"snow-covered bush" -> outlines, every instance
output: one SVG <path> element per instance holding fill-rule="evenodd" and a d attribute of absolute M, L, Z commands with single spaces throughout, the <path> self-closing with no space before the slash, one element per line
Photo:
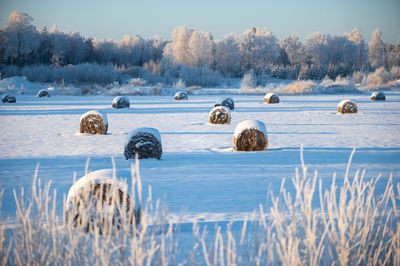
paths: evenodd
<path fill-rule="evenodd" d="M 367 74 L 365 72 L 359 71 L 355 71 L 357 72 L 354 72 L 352 76 L 352 81 L 353 79 L 354 84 L 362 84 L 366 82 L 366 80 Z"/>
<path fill-rule="evenodd" d="M 210 111 L 209 116 L 209 123 L 212 124 L 230 124 L 231 120 L 231 116 L 229 110 L 224 106 L 216 106 Z"/>
<path fill-rule="evenodd" d="M 2 97 L 2 103 L 16 103 L 16 96 L 14 94 L 8 93 L 6 95 L 5 93 Z"/>
<path fill-rule="evenodd" d="M 186 86 L 185 82 L 181 79 L 180 79 L 175 83 L 174 83 L 172 87 L 174 88 L 172 89 L 179 90 L 183 90 L 187 87 Z"/>
<path fill-rule="evenodd" d="M 346 99 L 339 102 L 338 107 L 338 113 L 343 113 L 341 114 L 350 113 L 357 113 L 358 109 L 356 103 L 352 101 Z"/>
<path fill-rule="evenodd" d="M 108 129 L 108 123 L 107 116 L 101 112 L 96 110 L 94 110 L 86 113 L 81 116 L 80 121 L 80 133 L 99 134 L 106 134 Z"/>
<path fill-rule="evenodd" d="M 162 155 L 162 145 L 161 138 L 160 134 L 158 130 L 154 128 L 137 128 L 129 133 L 125 140 L 124 149 L 124 154 L 126 159 L 135 158 L 136 154 L 140 160 L 141 159 L 155 158 L 160 160 Z"/>
<path fill-rule="evenodd" d="M 269 104 L 273 104 L 281 102 L 280 101 L 279 96 L 274 93 L 267 93 L 264 97 L 264 102 Z"/>
<path fill-rule="evenodd" d="M 385 101 L 386 99 L 385 94 L 382 92 L 373 92 L 371 95 L 371 100 L 380 101 Z"/>
<path fill-rule="evenodd" d="M 268 145 L 267 132 L 266 128 L 264 123 L 258 120 L 245 120 L 238 124 L 235 128 L 233 142 L 235 151 L 261 151 L 266 150 Z"/>
<path fill-rule="evenodd" d="M 234 110 L 234 102 L 232 98 L 230 97 L 220 97 L 216 102 L 214 106 L 214 107 L 219 106 L 224 106 L 230 109 L 230 110 Z"/>
<path fill-rule="evenodd" d="M 320 85 L 326 87 L 330 88 L 331 87 L 340 86 L 344 87 L 351 86 L 353 85 L 351 81 L 351 80 L 346 77 L 337 76 L 335 80 L 330 79 L 327 75 L 321 82 Z"/>
<path fill-rule="evenodd" d="M 379 67 L 375 72 L 368 74 L 367 78 L 367 82 L 368 86 L 374 86 L 379 87 L 387 85 L 387 84 L 391 79 L 391 74 L 383 67 Z"/>
<path fill-rule="evenodd" d="M 130 101 L 128 97 L 122 96 L 118 96 L 113 99 L 112 106 L 114 108 L 129 108 L 130 106 Z"/>
<path fill-rule="evenodd" d="M 281 90 L 279 91 L 285 94 L 307 94 L 311 93 L 316 92 L 318 91 L 318 87 L 316 83 L 312 81 L 308 80 L 310 81 L 296 81 L 291 83 L 286 86 Z"/>
<path fill-rule="evenodd" d="M 243 90 L 254 89 L 256 86 L 256 82 L 255 78 L 254 73 L 253 71 L 250 71 L 245 74 L 244 75 L 241 81 L 240 85 L 240 89 Z"/>
<path fill-rule="evenodd" d="M 400 66 L 394 66 L 392 67 L 390 72 L 393 79 L 395 80 L 399 80 L 400 78 Z"/>
<path fill-rule="evenodd" d="M 134 206 L 135 202 L 129 194 L 127 184 L 121 180 L 117 179 L 117 175 L 125 178 L 131 174 L 129 172 L 113 171 L 113 169 L 105 169 L 92 172 L 82 177 L 72 185 L 68 192 L 66 204 L 66 223 L 72 226 L 88 232 L 98 232 L 103 235 L 113 233 L 122 228 L 124 222 L 130 224 L 134 223 L 138 224 L 140 221 L 140 208 Z"/>
<path fill-rule="evenodd" d="M 187 92 L 183 91 L 180 91 L 176 92 L 174 96 L 174 100 L 188 100 L 188 97 Z"/>
<path fill-rule="evenodd" d="M 50 95 L 49 91 L 45 89 L 40 89 L 42 90 L 39 90 L 36 96 L 39 97 L 50 97 Z"/>

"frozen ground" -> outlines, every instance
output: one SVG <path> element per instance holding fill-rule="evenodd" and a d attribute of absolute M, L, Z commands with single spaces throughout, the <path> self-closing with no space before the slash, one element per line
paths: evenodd
<path fill-rule="evenodd" d="M 395 183 L 400 183 L 400 91 L 387 91 L 385 102 L 371 102 L 369 93 L 361 94 L 309 95 L 280 96 L 281 104 L 263 104 L 263 96 L 234 95 L 235 109 L 232 113 L 231 125 L 208 125 L 208 115 L 219 96 L 190 96 L 188 101 L 175 102 L 172 96 L 144 96 L 130 97 L 131 109 L 111 109 L 113 97 L 103 96 L 53 96 L 49 98 L 38 98 L 31 95 L 17 95 L 17 104 L 0 104 L 0 187 L 5 190 L 0 218 L 8 218 L 11 223 L 16 210 L 12 190 L 23 186 L 28 197 L 36 164 L 40 163 L 39 176 L 43 183 L 52 179 L 52 187 L 58 190 L 59 214 L 62 214 L 62 199 L 72 184 L 75 172 L 78 178 L 84 175 L 86 160 L 90 158 L 89 167 L 91 171 L 112 167 L 111 157 L 115 158 L 117 169 L 129 169 L 131 161 L 126 161 L 123 155 L 123 146 L 126 135 L 132 130 L 139 127 L 154 127 L 160 131 L 163 145 L 163 155 L 161 160 L 150 159 L 140 161 L 141 176 L 145 187 L 152 186 L 153 199 L 160 198 L 168 208 L 168 213 L 176 219 L 183 209 L 183 221 L 190 221 L 193 217 L 206 222 L 234 220 L 241 220 L 264 202 L 269 189 L 277 196 L 283 178 L 291 179 L 300 163 L 300 144 L 305 146 L 304 158 L 311 171 L 317 170 L 325 188 L 329 185 L 335 171 L 339 184 L 343 178 L 348 158 L 353 147 L 357 148 L 353 161 L 350 177 L 358 169 L 366 169 L 366 178 L 376 178 L 381 172 L 382 176 L 375 192 L 378 196 L 382 192 L 391 172 Z M 236 124 L 247 119 L 263 120 L 267 128 L 269 144 L 267 151 L 249 153 L 232 151 L 233 134 Z M 108 115 L 109 128 L 107 135 L 87 135 L 78 133 L 80 116 L 90 110 L 101 110 Z M 359 114 L 337 115 L 337 104 L 343 99 L 352 99 L 358 104 Z M 289 180 L 286 187 L 291 188 Z"/>

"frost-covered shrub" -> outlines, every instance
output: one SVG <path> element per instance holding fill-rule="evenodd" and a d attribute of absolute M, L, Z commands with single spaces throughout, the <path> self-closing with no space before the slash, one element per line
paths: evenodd
<path fill-rule="evenodd" d="M 356 103 L 352 101 L 348 100 L 342 100 L 338 105 L 338 113 L 343 113 L 341 114 L 350 113 L 357 113 L 358 109 Z"/>
<path fill-rule="evenodd" d="M 174 83 L 172 87 L 176 90 L 183 90 L 187 87 L 186 86 L 185 82 L 181 79 L 180 79 L 175 83 Z"/>
<path fill-rule="evenodd" d="M 174 100 L 187 100 L 188 98 L 188 96 L 186 92 L 184 91 L 179 91 L 177 92 L 176 92 L 174 96 Z"/>
<path fill-rule="evenodd" d="M 95 110 L 86 113 L 81 116 L 80 121 L 80 133 L 99 134 L 106 134 L 108 129 L 108 123 L 107 116 L 99 111 Z"/>
<path fill-rule="evenodd" d="M 385 94 L 382 92 L 373 92 L 371 95 L 371 100 L 380 101 L 385 101 L 386 99 Z"/>
<path fill-rule="evenodd" d="M 219 106 L 224 106 L 230 109 L 230 110 L 234 110 L 234 102 L 232 98 L 230 97 L 222 97 L 218 99 L 215 104 L 214 107 Z"/>
<path fill-rule="evenodd" d="M 282 92 L 288 94 L 306 94 L 315 92 L 319 91 L 318 90 L 317 84 L 312 81 L 296 81 L 289 84 L 285 87 L 283 88 Z"/>
<path fill-rule="evenodd" d="M 400 79 L 400 66 L 393 66 L 391 69 L 390 73 L 391 73 L 392 78 L 396 80 Z"/>
<path fill-rule="evenodd" d="M 50 97 L 50 95 L 49 91 L 45 89 L 41 89 L 41 91 L 40 89 L 36 96 L 39 97 Z"/>
<path fill-rule="evenodd" d="M 260 121 L 256 120 L 245 120 L 238 124 L 235 128 L 233 142 L 235 151 L 262 151 L 267 149 L 268 141 L 266 128 L 264 123 Z"/>
<path fill-rule="evenodd" d="M 245 74 L 244 75 L 241 81 L 240 85 L 240 89 L 244 90 L 253 89 L 256 87 L 256 83 L 255 76 L 253 71 L 250 71 Z"/>
<path fill-rule="evenodd" d="M 366 81 L 367 74 L 365 72 L 359 71 L 357 71 L 353 73 L 352 78 L 354 83 L 356 84 L 360 84 Z"/>
<path fill-rule="evenodd" d="M 147 85 L 147 81 L 141 78 L 133 78 L 129 80 L 128 85 L 133 86 L 143 86 Z"/>
<path fill-rule="evenodd" d="M 269 104 L 273 104 L 281 102 L 280 101 L 279 96 L 274 93 L 267 93 L 264 97 L 264 102 Z"/>
<path fill-rule="evenodd" d="M 6 95 L 5 93 L 2 97 L 2 103 L 16 103 L 16 96 L 14 94 L 8 93 Z"/>
<path fill-rule="evenodd" d="M 231 116 L 229 110 L 224 106 L 216 106 L 210 111 L 209 116 L 209 123 L 212 124 L 230 124 L 231 120 Z"/>
<path fill-rule="evenodd" d="M 382 86 L 387 85 L 391 78 L 391 74 L 383 67 L 379 67 L 375 72 L 371 73 L 367 76 L 367 84 L 370 86 Z"/>
<path fill-rule="evenodd" d="M 321 82 L 320 85 L 326 87 L 330 88 L 331 87 L 341 86 L 345 87 L 347 86 L 351 86 L 352 84 L 351 80 L 350 80 L 346 77 L 337 76 L 335 80 L 330 79 L 327 75 Z"/>
<path fill-rule="evenodd" d="M 118 96 L 114 98 L 112 103 L 112 107 L 115 108 L 119 109 L 120 108 L 129 108 L 130 106 L 130 101 L 127 97 L 123 96 Z"/>
<path fill-rule="evenodd" d="M 84 176 L 74 183 L 69 190 L 66 203 L 66 222 L 76 228 L 89 232 L 95 232 L 98 230 L 99 234 L 106 234 L 114 232 L 122 227 L 123 222 L 131 224 L 135 222 L 137 225 L 140 221 L 140 209 L 136 210 L 136 206 L 131 206 L 135 202 L 131 202 L 126 183 L 117 179 L 118 172 L 114 172 L 113 169 L 105 169 L 92 172 Z"/>
<path fill-rule="evenodd" d="M 155 158 L 160 160 L 162 155 L 162 147 L 161 138 L 160 134 L 158 130 L 154 128 L 138 128 L 129 133 L 125 141 L 124 150 L 124 154 L 126 159 L 135 158 L 136 153 L 139 159 Z"/>

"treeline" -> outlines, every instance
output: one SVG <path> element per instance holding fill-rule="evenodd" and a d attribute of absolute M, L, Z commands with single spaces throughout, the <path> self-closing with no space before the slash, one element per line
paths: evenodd
<path fill-rule="evenodd" d="M 65 32 L 54 27 L 49 31 L 45 28 L 38 30 L 32 23 L 33 19 L 29 15 L 14 11 L 10 15 L 6 26 L 0 29 L 0 65 L 3 76 L 24 75 L 32 80 L 43 81 L 51 81 L 64 80 L 82 82 L 96 82 L 97 74 L 86 80 L 82 76 L 73 76 L 75 72 L 79 74 L 82 70 L 89 71 L 91 64 L 98 75 L 101 83 L 120 81 L 122 76 L 140 77 L 152 83 L 162 82 L 171 83 L 181 78 L 188 85 L 214 86 L 221 77 L 240 77 L 249 72 L 262 77 L 284 79 L 321 79 L 327 76 L 334 78 L 338 76 L 346 76 L 357 71 L 369 72 L 380 67 L 389 68 L 400 65 L 400 41 L 396 44 L 385 42 L 379 28 L 374 31 L 370 43 L 366 42 L 360 31 L 356 28 L 341 36 L 332 36 L 328 34 L 317 33 L 311 34 L 303 44 L 295 34 L 279 41 L 268 29 L 251 28 L 241 35 L 235 34 L 228 35 L 222 40 L 214 40 L 210 33 L 184 27 L 174 28 L 171 41 L 156 37 L 146 40 L 138 36 L 126 36 L 121 40 L 100 40 L 83 37 L 79 33 Z"/>

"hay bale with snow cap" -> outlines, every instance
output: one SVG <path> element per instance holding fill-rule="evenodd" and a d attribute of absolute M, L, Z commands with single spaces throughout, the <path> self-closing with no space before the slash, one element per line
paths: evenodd
<path fill-rule="evenodd" d="M 357 113 L 358 109 L 356 103 L 349 100 L 342 100 L 338 105 L 338 113 L 344 114 L 347 113 Z"/>
<path fill-rule="evenodd" d="M 86 113 L 81 116 L 80 121 L 80 133 L 99 134 L 106 134 L 108 129 L 108 123 L 107 116 L 99 111 L 95 110 Z"/>
<path fill-rule="evenodd" d="M 184 91 L 179 91 L 175 93 L 174 98 L 176 100 L 188 100 L 188 96 L 186 92 Z"/>
<path fill-rule="evenodd" d="M 16 96 L 14 94 L 8 93 L 6 95 L 5 93 L 2 97 L 2 103 L 16 103 Z"/>
<path fill-rule="evenodd" d="M 115 171 L 112 169 L 103 169 L 87 174 L 74 183 L 68 192 L 66 204 L 66 211 L 65 215 L 67 223 L 79 229 L 82 229 L 87 232 L 98 230 L 100 234 L 107 234 L 121 227 L 123 222 L 127 222 L 132 225 L 135 221 L 136 224 L 140 223 L 140 205 L 137 209 L 134 205 L 136 201 L 132 201 L 128 191 L 128 186 L 126 182 L 116 177 L 130 178 L 131 175 L 129 171 Z"/>
<path fill-rule="evenodd" d="M 267 149 L 268 143 L 267 133 L 265 125 L 263 122 L 256 120 L 245 120 L 238 124 L 235 128 L 233 142 L 235 151 L 262 151 Z"/>
<path fill-rule="evenodd" d="M 280 101 L 278 95 L 277 95 L 274 93 L 267 93 L 264 97 L 264 102 L 269 104 L 273 104 L 281 102 Z"/>
<path fill-rule="evenodd" d="M 159 160 L 161 159 L 162 151 L 162 147 L 161 138 L 160 134 L 158 130 L 154 128 L 139 128 L 134 130 L 127 136 L 124 147 L 124 154 L 126 159 L 135 158 L 135 155 L 138 154 L 138 158 L 141 159 L 155 158 Z"/>
<path fill-rule="evenodd" d="M 36 96 L 39 97 L 50 97 L 50 95 L 49 91 L 45 89 L 41 89 L 41 91 L 40 89 Z"/>
<path fill-rule="evenodd" d="M 371 100 L 378 101 L 385 101 L 386 99 L 385 94 L 382 92 L 373 92 L 371 96 Z"/>
<path fill-rule="evenodd" d="M 118 96 L 114 98 L 112 103 L 112 107 L 115 108 L 119 109 L 120 108 L 129 108 L 130 106 L 130 101 L 127 97 L 123 96 Z"/>
<path fill-rule="evenodd" d="M 212 109 L 209 114 L 209 123 L 212 124 L 230 124 L 231 120 L 231 116 L 229 110 L 224 106 L 217 106 Z"/>
<path fill-rule="evenodd" d="M 222 97 L 218 99 L 215 104 L 214 107 L 220 106 L 224 106 L 230 109 L 230 110 L 234 110 L 234 102 L 232 98 L 230 97 Z"/>

